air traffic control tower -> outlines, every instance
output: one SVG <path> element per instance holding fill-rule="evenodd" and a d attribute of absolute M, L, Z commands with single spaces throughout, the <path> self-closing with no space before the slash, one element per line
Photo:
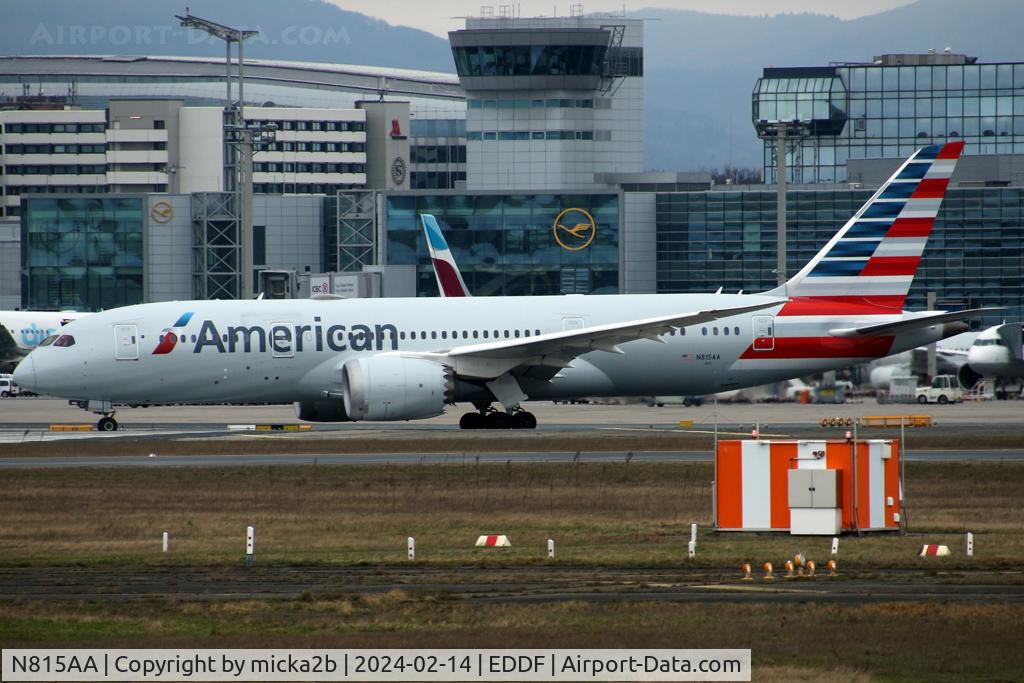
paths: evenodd
<path fill-rule="evenodd" d="M 488 17 L 466 19 L 466 28 L 449 34 L 459 78 L 467 97 L 467 189 L 516 191 L 589 190 L 615 185 L 614 175 L 644 171 L 644 122 L 642 20 L 590 15 L 558 18 Z"/>

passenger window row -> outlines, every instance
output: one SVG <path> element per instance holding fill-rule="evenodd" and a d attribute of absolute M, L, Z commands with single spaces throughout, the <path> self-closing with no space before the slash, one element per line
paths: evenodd
<path fill-rule="evenodd" d="M 408 333 L 408 338 L 412 340 L 418 339 L 423 340 L 429 339 L 434 340 L 440 339 L 444 340 L 451 339 L 488 339 L 515 338 L 537 336 L 541 334 L 540 329 L 530 330 L 496 330 L 452 330 L 449 335 L 449 330 L 433 331 L 412 331 Z M 399 333 L 399 338 L 404 341 L 407 337 L 407 333 L 403 331 Z"/>

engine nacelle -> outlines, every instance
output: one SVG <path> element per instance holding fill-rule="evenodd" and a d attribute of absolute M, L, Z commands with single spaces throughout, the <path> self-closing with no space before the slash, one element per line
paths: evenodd
<path fill-rule="evenodd" d="M 966 363 L 965 363 L 957 370 L 957 378 L 962 388 L 967 389 L 973 388 L 983 377 L 980 373 L 977 372 Z"/>
<path fill-rule="evenodd" d="M 294 402 L 295 412 L 298 419 L 310 422 L 338 422 L 351 421 L 345 410 L 343 401 L 339 399 L 319 399 L 315 400 Z"/>
<path fill-rule="evenodd" d="M 442 414 L 445 404 L 452 401 L 454 394 L 454 376 L 450 367 L 432 361 L 398 356 L 375 356 L 350 360 L 342 367 L 342 382 L 345 412 L 350 420 L 403 420 L 427 418 Z"/>

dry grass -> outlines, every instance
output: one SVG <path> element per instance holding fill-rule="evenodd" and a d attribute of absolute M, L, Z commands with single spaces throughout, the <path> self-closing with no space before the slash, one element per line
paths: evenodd
<path fill-rule="evenodd" d="M 709 464 L 625 464 L 362 467 L 172 468 L 75 469 L 10 471 L 0 478 L 0 564 L 238 564 L 242 558 L 244 526 L 256 525 L 259 562 L 370 563 L 403 561 L 405 536 L 416 535 L 421 562 L 513 565 L 541 562 L 545 538 L 558 539 L 558 561 L 633 566 L 684 562 L 690 522 L 711 523 Z M 143 600 L 94 604 L 75 602 L 0 602 L 0 645 L 175 647 L 678 647 L 752 648 L 755 680 L 897 681 L 1017 680 L 1024 669 L 1024 651 L 1018 644 L 1024 607 L 1013 604 L 790 604 L 602 603 L 505 604 L 491 609 L 427 594 L 394 592 L 388 594 L 245 602 Z M 1024 464 L 915 464 L 907 467 L 911 525 L 922 535 L 843 537 L 840 567 L 920 566 L 915 551 L 924 540 L 959 544 L 962 530 L 977 533 L 977 556 L 970 565 L 1019 566 L 1024 560 Z M 775 535 L 713 534 L 701 531 L 697 565 L 736 567 L 744 558 L 782 559 L 797 550 L 824 556 L 828 541 Z M 508 552 L 485 554 L 470 547 L 477 534 L 508 532 L 516 546 Z M 173 553 L 160 554 L 160 533 L 171 530 Z M 946 560 L 941 566 L 968 565 L 963 557 Z"/>
<path fill-rule="evenodd" d="M 403 562 L 406 536 L 416 536 L 419 559 L 432 563 L 480 561 L 508 564 L 541 561 L 547 537 L 557 539 L 559 561 L 637 565 L 677 562 L 684 553 L 691 521 L 707 529 L 711 521 L 711 466 L 703 464 L 617 464 L 567 465 L 442 465 L 386 467 L 145 468 L 11 471 L 0 480 L 0 565 L 66 563 L 235 563 L 244 552 L 244 527 L 257 528 L 257 551 L 261 562 L 314 563 Z M 908 466 L 908 498 L 912 535 L 879 534 L 841 540 L 841 561 L 848 566 L 917 565 L 916 552 L 922 542 L 945 542 L 957 550 L 967 529 L 976 533 L 976 565 L 1019 566 L 1024 560 L 1024 464 L 915 464 Z M 828 539 L 792 539 L 784 535 L 713 534 L 701 531 L 697 564 L 736 566 L 744 560 L 781 559 L 801 550 L 816 558 L 827 554 Z M 507 533 L 515 547 L 486 557 L 471 545 L 481 533 Z M 160 535 L 166 530 L 171 532 L 173 553 L 160 554 Z"/>

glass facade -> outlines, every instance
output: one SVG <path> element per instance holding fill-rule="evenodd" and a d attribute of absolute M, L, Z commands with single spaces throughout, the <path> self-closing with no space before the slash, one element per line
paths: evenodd
<path fill-rule="evenodd" d="M 1024 188 L 990 188 L 950 189 L 941 206 L 905 306 L 913 310 L 925 310 L 927 291 L 936 292 L 938 308 L 1001 306 L 1005 309 L 982 320 L 983 325 L 995 325 L 1004 320 L 1024 318 Z M 725 292 L 768 290 L 775 286 L 776 220 L 776 196 L 773 191 L 660 193 L 656 198 L 657 252 L 657 292 L 708 292 L 723 287 Z M 787 272 L 792 275 L 810 260 L 872 194 L 871 190 L 832 189 L 817 191 L 792 191 L 788 193 Z"/>
<path fill-rule="evenodd" d="M 848 159 L 907 157 L 921 146 L 961 139 L 966 142 L 964 154 L 1024 154 L 1024 63 L 980 64 L 968 63 L 906 66 L 866 64 L 831 67 L 766 68 L 753 93 L 753 120 L 768 119 L 773 111 L 779 119 L 806 114 L 809 106 L 816 119 L 815 88 L 807 85 L 829 71 L 844 84 L 848 99 L 847 122 L 838 132 L 819 131 L 806 137 L 788 153 L 790 181 L 808 183 L 846 182 Z M 775 184 L 774 143 L 764 142 L 764 165 L 766 182 Z M 790 98 L 790 88 L 796 88 L 796 101 Z"/>
<path fill-rule="evenodd" d="M 22 306 L 31 309 L 71 309 L 96 311 L 143 302 L 143 274 L 144 252 L 143 244 L 144 214 L 143 197 L 26 198 L 22 200 L 21 231 L 22 265 Z"/>
<path fill-rule="evenodd" d="M 446 193 L 426 195 L 414 194 L 388 195 L 386 202 L 387 222 L 387 265 L 417 265 L 417 295 L 438 296 L 437 286 L 419 217 L 419 213 L 431 213 L 437 218 L 464 279 L 472 294 L 478 296 L 513 295 L 554 295 L 566 293 L 619 293 L 619 243 L 620 203 L 618 194 L 517 194 L 513 195 Z M 582 208 L 593 216 L 596 232 L 590 245 L 575 252 L 563 248 L 554 237 L 554 221 L 564 209 Z"/>
<path fill-rule="evenodd" d="M 595 45 L 518 45 L 514 46 L 472 46 L 452 48 L 459 77 L 502 76 L 598 76 L 602 75 L 607 47 Z"/>
<path fill-rule="evenodd" d="M 810 133 L 836 135 L 842 131 L 847 119 L 847 90 L 838 77 L 807 77 L 803 78 L 786 78 L 760 79 L 755 87 L 754 108 L 754 125 L 761 132 L 765 122 L 798 120 L 805 123 Z"/>

